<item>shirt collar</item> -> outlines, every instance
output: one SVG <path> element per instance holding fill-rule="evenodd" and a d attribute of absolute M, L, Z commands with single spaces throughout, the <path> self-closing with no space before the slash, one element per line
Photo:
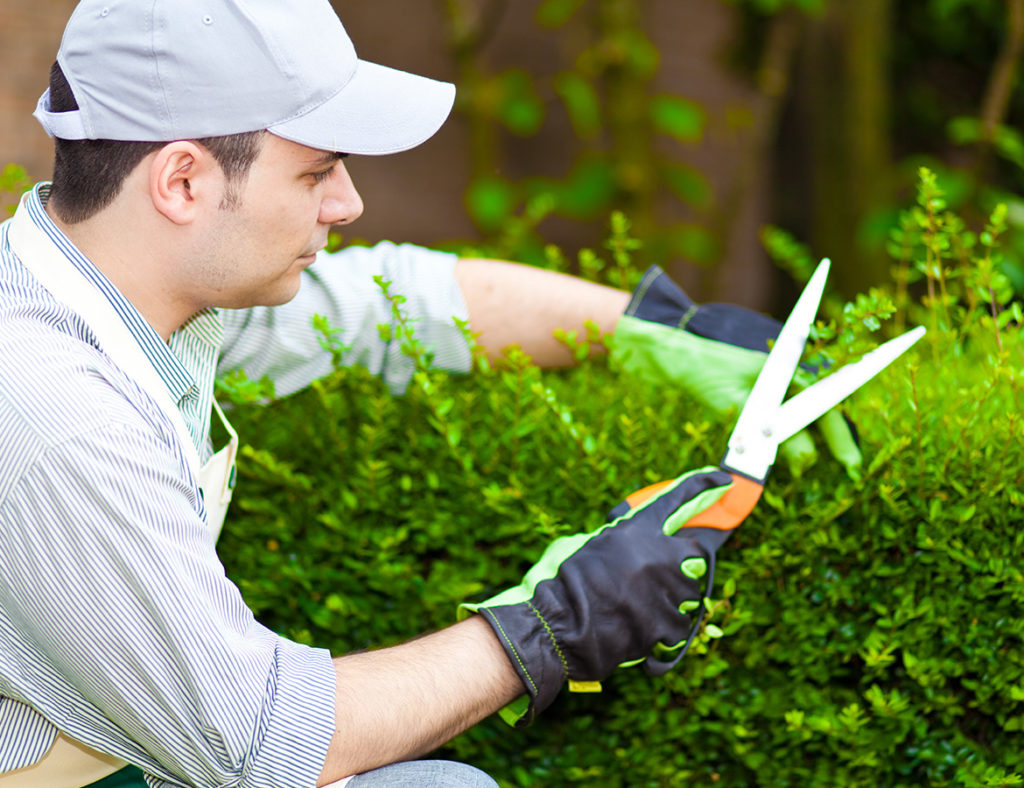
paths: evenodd
<path fill-rule="evenodd" d="M 218 349 L 223 337 L 222 321 L 216 310 L 210 309 L 197 313 L 165 343 L 159 335 L 131 303 L 110 281 L 67 237 L 55 224 L 44 209 L 50 195 L 50 183 L 43 182 L 37 185 L 25 204 L 32 222 L 47 235 L 74 266 L 99 289 L 102 294 L 107 298 L 167 387 L 174 401 L 179 402 L 197 387 L 195 370 L 191 370 L 172 350 L 185 335 L 194 340 Z"/>

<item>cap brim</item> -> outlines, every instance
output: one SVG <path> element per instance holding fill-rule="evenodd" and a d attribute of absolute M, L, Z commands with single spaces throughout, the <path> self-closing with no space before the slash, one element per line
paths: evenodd
<path fill-rule="evenodd" d="M 322 104 L 301 116 L 269 126 L 268 130 L 275 135 L 312 148 L 362 155 L 385 155 L 410 149 L 424 142 L 436 133 L 451 112 L 455 95 L 454 85 L 360 60 L 355 74 L 342 90 Z"/>

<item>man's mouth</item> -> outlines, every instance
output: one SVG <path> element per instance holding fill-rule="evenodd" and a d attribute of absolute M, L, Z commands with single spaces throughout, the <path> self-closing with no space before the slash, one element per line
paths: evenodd
<path fill-rule="evenodd" d="M 325 239 L 311 250 L 303 256 L 316 256 L 319 252 L 324 250 L 327 245 L 327 239 Z"/>
<path fill-rule="evenodd" d="M 298 258 L 300 260 L 310 260 L 315 259 L 318 253 L 324 249 L 325 245 L 317 248 L 310 252 L 305 253 Z"/>

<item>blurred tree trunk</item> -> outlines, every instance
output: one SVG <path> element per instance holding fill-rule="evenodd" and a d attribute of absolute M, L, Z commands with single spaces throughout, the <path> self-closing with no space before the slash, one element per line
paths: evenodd
<path fill-rule="evenodd" d="M 716 222 L 716 231 L 723 239 L 724 253 L 721 261 L 709 274 L 708 289 L 713 299 L 743 303 L 763 309 L 769 306 L 771 299 L 767 292 L 769 276 L 764 255 L 754 256 L 747 254 L 747 235 L 757 238 L 760 227 L 765 223 L 767 195 L 772 177 L 772 150 L 777 142 L 782 110 L 790 96 L 795 55 L 806 31 L 806 14 L 791 7 L 772 16 L 754 81 L 756 90 L 750 100 L 751 128 L 745 147 L 739 152 L 735 173 L 723 199 Z M 782 183 L 782 189 L 796 188 L 794 184 Z M 761 289 L 759 297 L 755 296 L 751 289 Z"/>
<path fill-rule="evenodd" d="M 871 251 L 864 242 L 863 227 L 872 209 L 890 202 L 889 89 L 887 66 L 890 42 L 891 0 L 832 0 L 823 16 L 814 22 L 803 59 L 804 119 L 810 134 L 809 161 L 812 209 L 811 242 L 816 252 L 834 259 L 833 282 L 844 294 L 851 295 L 887 278 L 888 264 L 883 254 Z"/>
<path fill-rule="evenodd" d="M 973 166 L 975 190 L 992 177 L 992 170 L 998 166 L 995 141 L 998 128 L 1005 122 L 1013 89 L 1018 80 L 1018 73 L 1021 59 L 1024 54 L 1024 0 L 1006 0 L 1006 32 L 1000 52 L 993 65 L 980 109 L 982 128 L 981 139 L 975 149 Z"/>

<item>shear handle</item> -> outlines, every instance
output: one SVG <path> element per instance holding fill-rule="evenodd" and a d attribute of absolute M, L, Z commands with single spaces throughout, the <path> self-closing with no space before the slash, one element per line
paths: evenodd
<path fill-rule="evenodd" d="M 715 504 L 691 517 L 681 528 L 704 527 L 720 530 L 731 530 L 738 526 L 750 514 L 763 492 L 763 484 L 736 473 L 732 473 L 733 485 Z M 630 508 L 634 508 L 655 495 L 674 481 L 666 480 L 646 487 L 634 492 L 625 498 Z"/>

